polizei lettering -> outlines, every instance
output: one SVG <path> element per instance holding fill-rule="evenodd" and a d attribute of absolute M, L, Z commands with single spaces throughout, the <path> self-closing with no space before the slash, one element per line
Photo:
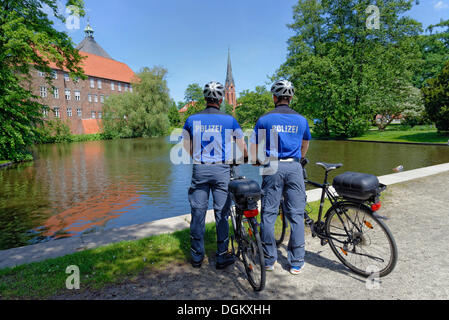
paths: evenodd
<path fill-rule="evenodd" d="M 221 133 L 223 129 L 223 126 L 221 125 L 196 125 L 195 123 L 194 128 L 194 132 L 213 133 Z"/>
<path fill-rule="evenodd" d="M 233 305 L 229 306 L 227 305 L 222 305 L 222 315 L 232 314 L 233 315 L 269 315 L 271 311 L 271 309 L 269 305 Z"/>
<path fill-rule="evenodd" d="M 290 125 L 273 125 L 272 128 L 273 131 L 280 133 L 298 133 L 299 128 L 298 126 Z"/>

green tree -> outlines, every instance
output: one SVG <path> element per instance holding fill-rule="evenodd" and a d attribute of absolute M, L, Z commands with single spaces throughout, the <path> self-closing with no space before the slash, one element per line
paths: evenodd
<path fill-rule="evenodd" d="M 204 99 L 203 89 L 202 89 L 198 83 L 192 83 L 194 84 L 189 84 L 186 90 L 185 91 L 185 95 L 184 100 L 185 98 L 185 103 L 188 103 L 194 101 L 199 101 Z"/>
<path fill-rule="evenodd" d="M 172 102 L 172 104 L 168 112 L 168 116 L 170 124 L 173 127 L 179 127 L 180 125 L 180 120 L 181 120 L 178 108 L 175 102 Z"/>
<path fill-rule="evenodd" d="M 246 90 L 240 93 L 240 96 L 237 102 L 238 105 L 236 109 L 236 118 L 241 126 L 249 128 L 254 126 L 258 119 L 260 117 L 270 110 L 274 108 L 274 104 L 271 92 L 267 90 L 264 86 L 257 86 L 254 91 Z"/>
<path fill-rule="evenodd" d="M 429 117 L 435 124 L 439 132 L 445 132 L 449 131 L 449 60 L 445 65 L 440 74 L 439 74 L 434 78 L 428 80 L 422 90 L 426 111 Z"/>
<path fill-rule="evenodd" d="M 316 134 L 325 136 L 350 137 L 359 135 L 368 129 L 373 117 L 379 112 L 375 103 L 383 97 L 390 107 L 395 106 L 399 92 L 393 87 L 399 83 L 403 87 L 409 87 L 414 71 L 419 60 L 419 50 L 413 40 L 420 32 L 420 23 L 402 15 L 412 7 L 412 1 L 398 0 L 389 0 L 376 3 L 380 10 L 380 29 L 367 28 L 367 20 L 370 14 L 365 11 L 372 2 L 367 0 L 343 0 L 339 1 L 323 0 L 300 0 L 294 8 L 294 22 L 288 26 L 296 33 L 288 40 L 289 50 L 287 60 L 281 67 L 275 77 L 287 77 L 295 84 L 297 95 L 292 107 L 310 118 L 321 120 L 313 127 Z"/>
<path fill-rule="evenodd" d="M 449 19 L 434 25 L 430 25 L 426 30 L 428 34 L 421 35 L 418 40 L 418 44 L 422 54 L 423 62 L 414 77 L 414 85 L 419 88 L 423 86 L 426 80 L 436 77 L 441 71 L 445 63 L 449 58 Z"/>
<path fill-rule="evenodd" d="M 145 67 L 137 74 L 137 78 L 133 82 L 133 92 L 126 92 L 120 95 L 112 95 L 105 101 L 104 108 L 104 129 L 106 137 L 118 137 L 122 138 L 139 137 L 153 137 L 162 135 L 168 132 L 170 125 L 168 114 L 171 104 L 168 87 L 165 78 L 167 73 L 166 69 L 159 67 L 149 68 Z"/>
<path fill-rule="evenodd" d="M 80 64 L 82 57 L 74 47 L 74 44 L 66 33 L 55 30 L 51 21 L 43 8 L 47 6 L 53 13 L 57 20 L 65 22 L 65 17 L 58 9 L 56 0 L 25 0 L 19 1 L 8 0 L 0 2 L 0 159 L 7 159 L 16 161 L 31 160 L 32 157 L 27 148 L 39 137 L 36 129 L 42 122 L 42 112 L 45 107 L 38 102 L 38 98 L 31 92 L 31 72 L 41 71 L 46 73 L 47 82 L 51 84 L 51 62 L 60 69 L 66 68 L 73 77 L 85 78 Z M 80 15 L 84 15 L 83 0 L 69 0 L 65 3 Z"/>

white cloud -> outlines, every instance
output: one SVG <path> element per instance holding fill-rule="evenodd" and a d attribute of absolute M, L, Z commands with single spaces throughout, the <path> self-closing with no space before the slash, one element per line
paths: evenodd
<path fill-rule="evenodd" d="M 446 2 L 439 0 L 441 1 L 439 1 L 434 5 L 434 9 L 439 10 L 441 10 L 449 8 L 449 4 L 445 3 Z"/>

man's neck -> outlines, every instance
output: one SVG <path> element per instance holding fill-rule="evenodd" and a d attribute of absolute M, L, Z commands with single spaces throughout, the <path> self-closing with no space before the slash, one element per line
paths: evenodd
<path fill-rule="evenodd" d="M 217 105 L 212 104 L 208 104 L 207 103 L 206 108 L 213 107 L 218 109 L 221 108 Z"/>
<path fill-rule="evenodd" d="M 290 106 L 286 103 L 280 103 L 276 105 L 276 109 L 278 107 L 284 106 L 288 107 Z"/>

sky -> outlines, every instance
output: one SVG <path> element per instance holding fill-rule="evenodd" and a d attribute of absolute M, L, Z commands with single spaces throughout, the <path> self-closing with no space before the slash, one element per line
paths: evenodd
<path fill-rule="evenodd" d="M 292 22 L 292 8 L 298 0 L 127 0 L 85 0 L 86 16 L 80 20 L 79 27 L 75 24 L 68 28 L 63 24 L 56 25 L 57 29 L 65 30 L 76 44 L 82 41 L 88 16 L 95 33 L 95 39 L 113 59 L 123 62 L 136 72 L 143 67 L 162 66 L 168 70 L 167 81 L 171 96 L 176 102 L 184 100 L 184 91 L 190 83 L 198 83 L 202 87 L 211 80 L 225 83 L 228 51 L 230 47 L 233 72 L 237 93 L 247 90 L 252 90 L 259 85 L 268 85 L 269 79 L 285 60 L 287 53 L 287 40 L 294 34 L 286 25 Z M 419 0 L 408 15 L 422 23 L 424 27 L 449 18 L 449 0 Z"/>

